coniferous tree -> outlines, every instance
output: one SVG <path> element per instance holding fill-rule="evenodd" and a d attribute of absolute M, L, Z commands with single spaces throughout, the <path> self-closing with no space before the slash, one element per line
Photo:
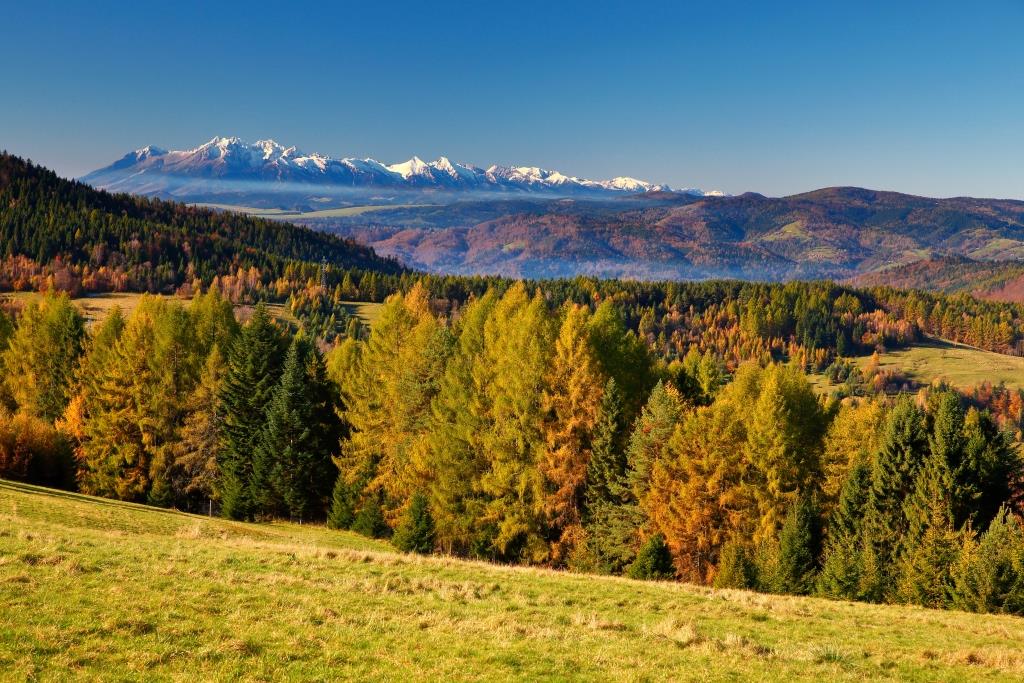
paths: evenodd
<path fill-rule="evenodd" d="M 283 336 L 271 319 L 265 307 L 261 303 L 232 345 L 221 395 L 222 424 L 224 440 L 218 459 L 221 481 L 222 515 L 232 519 L 251 519 L 257 511 L 253 477 L 253 457 L 264 427 L 266 411 L 278 379 L 283 355 Z"/>
<path fill-rule="evenodd" d="M 52 422 L 62 415 L 71 398 L 74 386 L 74 372 L 85 341 L 84 320 L 66 294 L 55 295 L 51 291 L 41 301 L 27 305 L 20 317 L 17 328 L 8 341 L 2 357 L 3 373 L 8 391 L 20 409 Z"/>
<path fill-rule="evenodd" d="M 751 467 L 751 494 L 756 506 L 758 519 L 754 537 L 755 544 L 765 543 L 776 536 L 800 491 L 812 488 L 819 478 L 821 445 L 826 422 L 817 399 L 802 373 L 792 366 L 772 365 L 765 369 L 756 400 L 750 408 L 747 430 L 746 459 Z"/>
<path fill-rule="evenodd" d="M 1024 477 L 1020 455 L 1010 442 L 1008 435 L 1000 430 L 988 412 L 972 408 L 968 412 L 964 421 L 963 459 L 951 473 L 958 496 L 954 503 L 954 524 L 961 526 L 967 524 L 980 531 L 985 529 L 1001 508 L 1011 500 L 1014 484 Z"/>
<path fill-rule="evenodd" d="M 947 606 L 952 585 L 952 568 L 957 560 L 963 537 L 953 529 L 948 514 L 948 503 L 937 499 L 930 507 L 931 516 L 919 536 L 909 535 L 899 560 L 898 573 L 897 596 L 900 600 L 929 607 L 940 608 Z"/>
<path fill-rule="evenodd" d="M 153 354 L 149 362 L 153 384 L 142 388 L 146 395 L 146 408 L 139 411 L 148 425 L 147 448 L 150 452 L 150 489 L 147 495 L 150 503 L 167 507 L 174 505 L 181 496 L 172 479 L 174 467 L 173 449 L 178 437 L 177 433 L 186 414 L 186 405 L 201 375 L 208 347 L 198 342 L 192 313 L 179 303 L 147 296 L 140 301 L 133 315 L 147 314 L 151 319 L 153 328 Z"/>
<path fill-rule="evenodd" d="M 589 519 L 586 529 L 587 547 L 592 555 L 591 562 L 604 571 L 618 573 L 627 568 L 635 559 L 639 534 L 646 523 L 646 514 L 641 504 L 645 500 L 650 485 L 653 463 L 666 455 L 669 441 L 680 418 L 682 409 L 677 393 L 659 382 L 653 390 L 637 421 L 628 443 L 625 459 L 625 473 L 618 481 L 608 480 L 610 500 L 596 503 L 588 511 Z"/>
<path fill-rule="evenodd" d="M 485 325 L 499 298 L 494 290 L 489 290 L 481 297 L 471 302 L 463 311 L 456 328 L 457 340 L 439 383 L 438 392 L 431 404 L 431 426 L 426 448 L 435 473 L 429 479 L 429 494 L 434 511 L 435 529 L 438 545 L 447 552 L 469 553 L 474 547 L 489 555 L 493 526 L 481 524 L 487 499 L 479 487 L 479 481 L 486 469 L 487 463 L 481 444 L 489 419 L 484 384 L 474 380 L 474 372 L 482 374 L 484 369 L 476 366 L 485 346 Z"/>
<path fill-rule="evenodd" d="M 626 460 L 623 439 L 625 428 L 622 412 L 622 402 L 619 390 L 614 378 L 608 378 L 601 395 L 597 420 L 594 426 L 591 457 L 587 467 L 585 502 L 585 509 L 590 510 L 603 503 L 621 503 L 623 480 L 626 473 Z"/>
<path fill-rule="evenodd" d="M 950 591 L 953 606 L 967 611 L 997 613 L 1024 614 L 1024 534 L 1019 519 L 1003 508 L 997 514 L 981 537 L 977 541 L 968 534 L 961 549 L 958 560 L 952 571 L 953 586 Z"/>
<path fill-rule="evenodd" d="M 696 379 L 706 400 L 712 400 L 724 382 L 725 375 L 725 371 L 717 356 L 708 348 L 701 357 L 700 361 L 697 367 Z"/>
<path fill-rule="evenodd" d="M 678 570 L 684 580 L 705 583 L 711 579 L 719 562 L 719 550 L 732 537 L 750 541 L 755 520 L 748 490 L 744 483 L 744 476 L 749 468 L 743 460 L 745 436 L 742 406 L 746 403 L 733 386 L 725 389 L 711 406 L 699 408 L 684 417 L 669 442 L 667 456 L 654 464 L 650 487 L 642 505 L 651 524 L 663 534 L 677 559 Z"/>
<path fill-rule="evenodd" d="M 230 348 L 240 329 L 231 301 L 223 297 L 218 289 L 210 287 L 205 293 L 195 296 L 188 307 L 194 329 L 195 351 L 197 357 L 206 358 L 215 346 L 223 351 Z"/>
<path fill-rule="evenodd" d="M 862 532 L 863 518 L 870 494 L 871 468 L 863 458 L 853 464 L 844 483 L 835 509 L 829 519 L 822 570 L 818 578 L 818 591 L 824 595 L 837 598 L 858 599 L 863 569 L 863 536 Z"/>
<path fill-rule="evenodd" d="M 332 494 L 331 505 L 327 520 L 328 527 L 334 529 L 348 529 L 352 527 L 355 519 L 359 496 L 362 489 L 361 484 L 351 485 L 345 477 L 339 474 L 336 478 Z"/>
<path fill-rule="evenodd" d="M 384 516 L 380 500 L 380 492 L 372 492 L 364 497 L 352 523 L 351 529 L 357 533 L 372 538 L 385 538 L 390 535 L 391 530 Z"/>
<path fill-rule="evenodd" d="M 602 382 L 587 332 L 588 315 L 585 308 L 574 305 L 566 309 L 560 331 L 554 345 L 554 353 L 542 396 L 542 407 L 545 412 L 543 427 L 546 448 L 538 465 L 545 481 L 544 506 L 549 532 L 552 538 L 552 560 L 557 563 L 564 561 L 573 547 L 581 538 L 582 502 L 588 465 L 590 461 L 594 426 L 598 418 Z"/>
<path fill-rule="evenodd" d="M 672 557 L 664 538 L 659 534 L 654 534 L 644 543 L 637 554 L 636 558 L 630 565 L 626 573 L 629 578 L 645 580 L 666 580 L 674 577 L 674 569 L 672 563 Z"/>
<path fill-rule="evenodd" d="M 423 554 L 428 554 L 433 551 L 435 541 L 433 521 L 427 496 L 418 491 L 412 498 L 401 524 L 397 527 L 392 538 L 392 543 L 399 551 Z"/>
<path fill-rule="evenodd" d="M 869 519 L 862 528 L 859 555 L 859 569 L 860 573 L 857 591 L 858 598 L 868 602 L 882 602 L 892 591 L 892 575 L 891 560 L 883 555 L 880 549 L 884 549 L 887 539 L 881 536 L 878 525 L 871 523 Z"/>
<path fill-rule="evenodd" d="M 886 579 L 886 575 L 898 557 L 901 541 L 907 530 L 907 522 L 904 512 L 904 501 L 913 494 L 918 473 L 926 459 L 929 451 L 923 413 L 908 396 L 899 398 L 887 417 L 883 430 L 880 448 L 874 459 L 871 488 L 864 522 L 871 528 L 866 531 L 873 544 L 870 554 L 872 571 L 878 572 L 874 586 L 889 586 L 891 582 Z"/>
<path fill-rule="evenodd" d="M 823 443 L 821 496 L 822 510 L 826 515 L 830 515 L 839 501 L 845 484 L 851 471 L 858 463 L 867 464 L 878 449 L 882 422 L 886 416 L 880 401 L 865 399 L 851 405 L 841 404 L 829 426 Z"/>
<path fill-rule="evenodd" d="M 549 312 L 540 292 L 531 298 L 522 283 L 515 283 L 499 301 L 484 326 L 484 346 L 473 367 L 473 382 L 484 389 L 482 397 L 486 418 L 479 444 L 487 463 L 478 481 L 479 489 L 487 498 L 480 523 L 494 527 L 491 549 L 497 557 L 522 559 L 531 563 L 548 559 L 549 547 L 545 539 L 544 480 L 536 464 L 545 450 L 543 434 L 543 411 L 539 398 L 543 389 L 553 344 L 554 330 Z"/>
<path fill-rule="evenodd" d="M 592 348 L 602 375 L 615 380 L 622 399 L 622 411 L 624 424 L 631 424 L 640 411 L 656 380 L 653 357 L 646 343 L 632 330 L 627 328 L 620 308 L 607 298 L 596 309 L 589 323 Z"/>
<path fill-rule="evenodd" d="M 350 484 L 362 480 L 366 487 L 365 495 L 379 491 L 384 495 L 379 501 L 390 524 L 396 523 L 409 497 L 422 486 L 428 473 L 423 461 L 430 424 L 430 409 L 446 359 L 450 351 L 450 336 L 431 312 L 428 294 L 422 286 L 416 285 L 407 295 L 394 295 L 385 303 L 367 341 L 358 343 L 360 356 L 342 385 L 342 394 L 347 410 L 346 417 L 350 430 L 341 450 L 340 469 Z"/>
<path fill-rule="evenodd" d="M 637 505 L 627 503 L 628 493 L 627 467 L 625 449 L 625 427 L 621 396 L 614 378 L 609 378 L 603 390 L 593 437 L 591 458 L 587 468 L 587 480 L 584 498 L 584 544 L 570 563 L 576 568 L 592 572 L 621 573 L 633 559 L 635 534 L 642 521 L 642 514 Z"/>
<path fill-rule="evenodd" d="M 79 442 L 80 480 L 84 490 L 130 500 L 146 500 L 153 504 L 168 506 L 175 503 L 177 494 L 171 480 L 173 465 L 172 453 L 187 399 L 198 378 L 199 359 L 195 358 L 190 316 L 181 305 L 158 298 L 143 296 L 126 324 L 117 311 L 99 329 L 82 366 L 79 392 L 67 411 L 60 425 Z"/>
<path fill-rule="evenodd" d="M 293 518 L 306 519 L 323 513 L 327 494 L 332 480 L 330 453 L 325 447 L 333 443 L 317 438 L 319 430 L 331 431 L 330 426 L 319 423 L 328 413 L 318 409 L 316 388 L 311 374 L 322 375 L 322 362 L 309 341 L 300 334 L 294 338 L 286 354 L 280 378 L 267 408 L 266 423 L 254 454 L 253 471 L 254 498 L 263 514 L 274 514 L 286 511 Z M 331 412 L 330 419 L 337 420 Z"/>
<path fill-rule="evenodd" d="M 957 557 L 961 539 L 954 530 L 952 516 L 954 485 L 949 465 L 949 459 L 955 460 L 960 456 L 952 452 L 951 447 L 960 436 L 960 425 L 954 410 L 940 408 L 936 418 L 931 443 L 932 449 L 925 462 L 918 470 L 914 492 L 904 501 L 904 513 L 906 520 L 906 532 L 901 544 L 897 568 L 897 595 L 900 600 L 930 607 L 944 607 L 947 603 L 952 582 L 951 569 Z"/>
<path fill-rule="evenodd" d="M 156 424 L 152 417 L 154 388 L 157 384 L 155 371 L 151 361 L 156 353 L 154 324 L 148 310 L 141 305 L 133 314 L 99 373 L 94 400 L 90 404 L 81 431 L 79 484 L 85 493 L 141 502 L 150 491 L 153 448 L 157 443 Z"/>
<path fill-rule="evenodd" d="M 630 500 L 639 502 L 644 499 L 649 488 L 654 463 L 666 456 L 669 442 L 681 417 L 682 407 L 677 393 L 662 382 L 657 382 L 637 420 L 630 438 L 627 450 L 628 480 Z"/>
<path fill-rule="evenodd" d="M 198 385 L 186 404 L 187 415 L 178 433 L 178 439 L 173 448 L 173 487 L 184 499 L 185 507 L 195 510 L 203 510 L 203 503 L 208 503 L 211 508 L 214 501 L 219 499 L 219 471 L 217 465 L 217 454 L 222 441 L 221 419 L 218 413 L 220 393 L 226 371 L 226 362 L 217 345 L 210 352 Z"/>
<path fill-rule="evenodd" d="M 712 583 L 717 588 L 727 588 L 750 589 L 757 587 L 758 583 L 757 567 L 746 546 L 741 543 L 737 538 L 733 537 L 724 544 L 719 555 L 719 563 Z"/>
<path fill-rule="evenodd" d="M 780 530 L 777 545 L 770 553 L 771 560 L 769 566 L 758 567 L 758 576 L 762 587 L 771 592 L 802 595 L 809 593 L 814 584 L 821 541 L 820 520 L 812 501 L 802 495 L 792 505 Z"/>

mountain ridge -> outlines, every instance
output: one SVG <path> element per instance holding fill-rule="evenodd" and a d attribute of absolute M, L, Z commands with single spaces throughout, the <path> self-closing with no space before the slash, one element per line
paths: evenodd
<path fill-rule="evenodd" d="M 290 194 L 341 191 L 340 195 L 371 195 L 382 190 L 407 194 L 419 193 L 463 195 L 471 193 L 544 195 L 555 197 L 599 197 L 672 190 L 668 186 L 625 176 L 604 180 L 590 180 L 535 166 L 490 165 L 486 168 L 452 161 L 444 155 L 429 163 L 415 156 L 404 162 L 386 164 L 371 158 L 334 158 L 318 153 L 308 154 L 292 146 L 286 146 L 269 139 L 247 143 L 236 137 L 217 136 L 203 144 L 189 150 L 169 150 L 151 145 L 128 153 L 110 165 L 87 174 L 79 180 L 101 189 L 180 199 L 206 198 L 210 195 L 244 191 L 250 195 Z M 723 194 L 689 188 L 677 191 L 697 196 L 709 196 Z M 263 196 L 263 204 L 273 203 L 273 199 Z M 244 188 L 234 187 L 240 183 L 249 184 Z"/>

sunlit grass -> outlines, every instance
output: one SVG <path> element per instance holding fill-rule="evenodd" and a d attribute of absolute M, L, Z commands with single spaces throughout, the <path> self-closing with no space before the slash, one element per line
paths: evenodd
<path fill-rule="evenodd" d="M 1024 388 L 1024 357 L 1012 356 L 987 351 L 938 339 L 928 339 L 911 347 L 889 350 L 879 356 L 879 367 L 884 370 L 899 370 L 903 375 L 919 384 L 928 385 L 935 381 L 942 380 L 959 389 L 968 389 L 987 381 L 997 386 L 1002 381 L 1011 389 Z M 836 389 L 837 385 L 831 385 L 823 374 L 808 376 L 816 390 L 826 394 Z M 863 369 L 870 363 L 870 355 L 853 359 Z"/>
<path fill-rule="evenodd" d="M 425 680 L 566 679 L 637 680 L 1019 680 L 1024 674 L 1024 623 L 1021 619 L 713 590 L 673 583 L 649 583 L 393 553 L 386 544 L 316 526 L 242 524 L 0 482 L 0 673 L 11 679 L 62 680 L 71 677 L 124 680 L 299 679 Z"/>

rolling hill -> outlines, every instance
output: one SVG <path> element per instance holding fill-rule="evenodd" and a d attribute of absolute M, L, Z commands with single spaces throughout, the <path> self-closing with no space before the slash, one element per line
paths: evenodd
<path fill-rule="evenodd" d="M 597 679 L 607 680 L 724 679 L 843 681 L 1019 680 L 1024 673 L 1024 622 L 1020 618 L 715 590 L 676 583 L 638 581 L 394 553 L 386 543 L 310 525 L 238 523 L 0 481 L 0 663 L 5 677 L 36 680 L 93 679 L 159 680 L 210 679 L 482 680 Z"/>
<path fill-rule="evenodd" d="M 930 258 L 955 257 L 985 262 L 1011 262 L 1024 256 L 1024 201 L 962 198 L 938 199 L 840 186 L 777 199 L 751 193 L 734 197 L 704 197 L 658 192 L 606 201 L 500 201 L 466 202 L 444 207 L 404 207 L 324 219 L 299 219 L 303 224 L 351 237 L 416 268 L 464 274 L 497 274 L 526 277 L 569 277 L 580 274 L 614 277 L 689 279 L 728 277 L 776 280 L 852 277 Z"/>
<path fill-rule="evenodd" d="M 919 261 L 867 273 L 851 278 L 850 282 L 858 286 L 885 286 L 926 289 L 951 293 L 964 292 L 983 299 L 1011 302 L 1024 302 L 1024 263 L 1016 260 L 1008 261 L 979 261 L 962 257 L 945 257 Z"/>

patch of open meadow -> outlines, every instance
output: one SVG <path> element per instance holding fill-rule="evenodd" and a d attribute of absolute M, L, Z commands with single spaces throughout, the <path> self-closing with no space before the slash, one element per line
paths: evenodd
<path fill-rule="evenodd" d="M 888 350 L 879 356 L 879 368 L 883 370 L 898 370 L 907 378 L 919 384 L 927 385 L 938 380 L 942 380 L 959 389 L 968 389 L 987 381 L 995 385 L 1002 383 L 1012 389 L 1024 389 L 1024 357 L 1004 355 L 936 338 L 928 338 L 910 347 Z M 809 380 L 819 393 L 828 394 L 836 389 L 837 385 L 831 385 L 824 374 L 810 375 Z M 862 356 L 852 360 L 862 369 L 870 363 L 871 356 Z"/>
<path fill-rule="evenodd" d="M 1024 675 L 1024 619 L 766 595 L 664 582 L 656 583 L 395 553 L 387 544 L 313 525 L 236 523 L 0 481 L 0 670 L 11 679 L 63 680 L 69 677 L 133 680 L 427 679 L 431 680 L 556 679 L 645 680 L 1020 680 Z"/>

